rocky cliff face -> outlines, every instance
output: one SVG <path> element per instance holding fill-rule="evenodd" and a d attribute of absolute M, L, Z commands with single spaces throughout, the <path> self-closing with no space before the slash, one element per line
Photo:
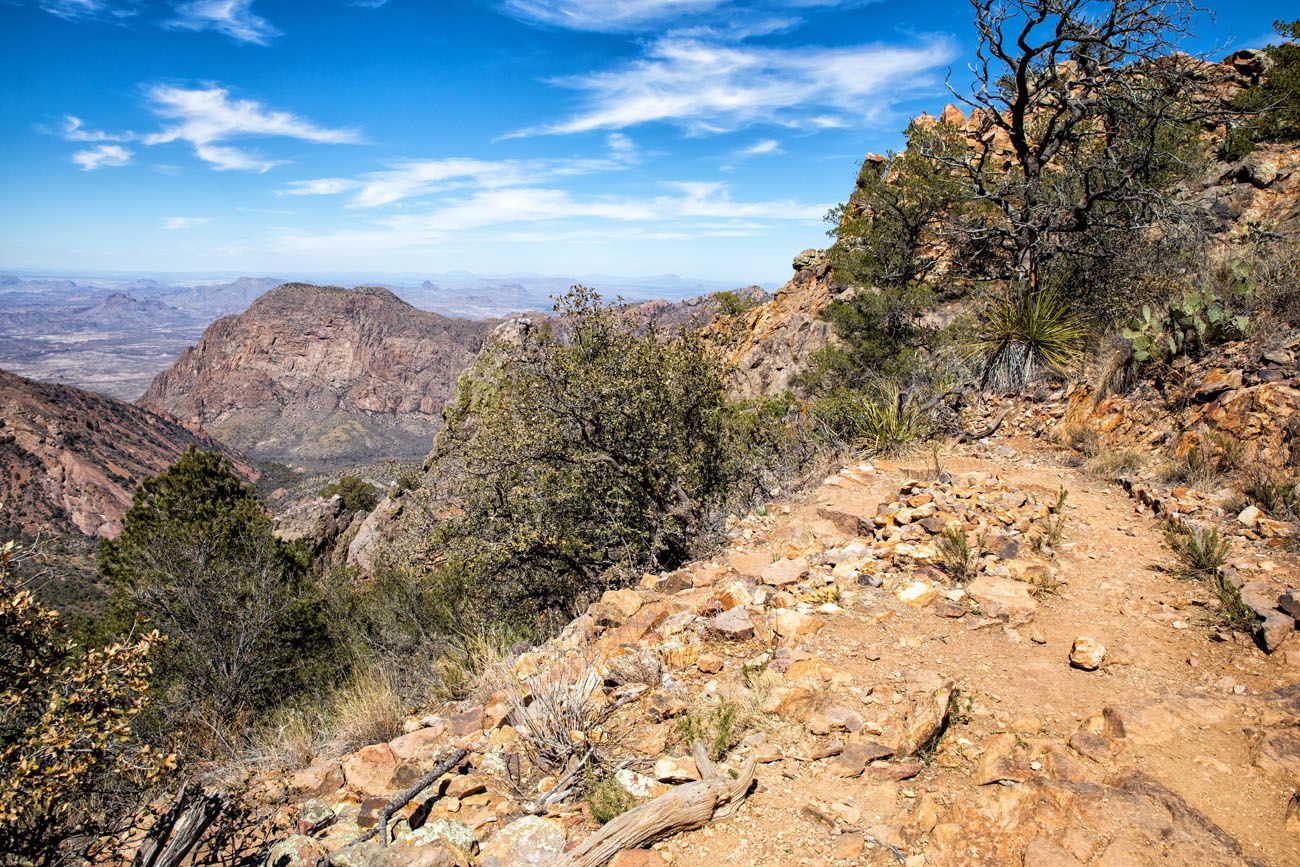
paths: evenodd
<path fill-rule="evenodd" d="M 117 534 L 138 482 L 165 469 L 190 446 L 211 450 L 222 449 L 213 439 L 189 431 L 177 421 L 144 408 L 76 388 L 40 383 L 0 370 L 0 505 L 0 530 L 6 533 L 47 534 L 79 533 L 88 536 L 111 537 Z M 229 452 L 239 472 L 250 478 L 256 474 Z"/>
<path fill-rule="evenodd" d="M 287 283 L 262 296 L 242 314 L 221 319 L 207 329 L 197 345 L 185 351 L 171 368 L 156 378 L 140 402 L 147 407 L 161 409 L 254 457 L 286 461 L 321 462 L 424 455 L 438 427 L 442 406 L 452 392 L 457 376 L 474 358 L 493 323 L 454 319 L 416 309 L 385 289 L 365 286 L 353 290 Z"/>
<path fill-rule="evenodd" d="M 791 387 L 799 375 L 808 368 L 812 354 L 833 340 L 830 323 L 821 317 L 821 312 L 844 287 L 833 283 L 824 251 L 806 250 L 794 258 L 795 275 L 770 299 L 737 318 L 719 318 L 703 330 L 707 339 L 721 351 L 728 370 L 728 385 L 733 397 L 745 399 L 778 394 Z"/>

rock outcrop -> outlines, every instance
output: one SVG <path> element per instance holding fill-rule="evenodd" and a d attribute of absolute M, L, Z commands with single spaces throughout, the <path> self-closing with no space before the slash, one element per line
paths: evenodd
<path fill-rule="evenodd" d="M 29 535 L 74 533 L 95 537 L 113 537 L 121 530 L 121 517 L 130 504 L 137 483 L 162 471 L 192 446 L 207 450 L 224 450 L 212 438 L 192 432 L 171 417 L 105 396 L 67 386 L 39 383 L 0 370 L 0 522 L 0 527 Z M 224 451 L 245 478 L 255 477 L 256 473 L 229 450 Z"/>
<path fill-rule="evenodd" d="M 843 287 L 834 287 L 824 251 L 806 250 L 793 259 L 795 274 L 770 300 L 745 313 L 739 320 L 722 319 L 706 328 L 704 333 L 713 344 L 721 349 L 729 371 L 729 388 L 733 396 L 744 399 L 781 393 L 794 384 L 797 377 L 807 369 L 813 352 L 830 344 L 832 337 L 831 325 L 820 316 L 824 308 Z"/>
<path fill-rule="evenodd" d="M 386 289 L 371 287 L 349 289 L 285 283 L 262 296 L 242 314 L 221 319 L 207 329 L 197 345 L 185 351 L 170 369 L 159 375 L 139 402 L 145 406 L 162 410 L 254 457 L 284 461 L 324 462 L 424 455 L 439 424 L 441 410 L 459 374 L 474 358 L 493 323 L 454 319 L 414 308 Z"/>

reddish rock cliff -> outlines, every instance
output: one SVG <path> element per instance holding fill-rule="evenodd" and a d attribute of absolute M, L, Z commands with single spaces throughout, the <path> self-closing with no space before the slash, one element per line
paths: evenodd
<path fill-rule="evenodd" d="M 424 455 L 438 426 L 443 404 L 452 392 L 457 376 L 473 359 L 492 323 L 455 319 L 416 309 L 385 289 L 366 286 L 352 290 L 287 283 L 260 297 L 245 313 L 221 319 L 207 329 L 197 345 L 185 351 L 171 368 L 158 376 L 139 402 L 148 407 L 161 409 L 254 457 L 307 462 Z"/>
<path fill-rule="evenodd" d="M 190 446 L 217 451 L 222 448 L 210 438 L 192 433 L 177 421 L 144 408 L 72 387 L 40 383 L 0 370 L 0 505 L 0 532 L 7 536 L 16 531 L 30 535 L 71 532 L 108 538 L 117 534 L 138 482 L 165 469 Z M 229 452 L 239 472 L 248 477 L 256 475 Z"/>

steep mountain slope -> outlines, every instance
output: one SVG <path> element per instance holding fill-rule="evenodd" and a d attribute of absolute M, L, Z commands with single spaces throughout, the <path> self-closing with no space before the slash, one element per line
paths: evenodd
<path fill-rule="evenodd" d="M 0 505 L 0 528 L 4 533 L 47 534 L 79 533 L 88 536 L 111 537 L 121 530 L 120 520 L 139 481 L 164 469 L 191 446 L 209 450 L 221 448 L 210 438 L 192 433 L 175 420 L 134 405 L 72 387 L 35 382 L 0 370 Z M 230 453 L 239 471 L 249 478 L 256 475 Z"/>
<path fill-rule="evenodd" d="M 386 289 L 371 287 L 349 289 L 287 283 L 263 295 L 242 314 L 221 319 L 207 329 L 200 340 L 154 381 L 139 403 L 169 413 L 254 457 L 279 460 L 318 462 L 424 455 L 439 424 L 442 406 L 451 393 L 457 376 L 473 359 L 493 323 L 454 319 L 416 309 Z"/>

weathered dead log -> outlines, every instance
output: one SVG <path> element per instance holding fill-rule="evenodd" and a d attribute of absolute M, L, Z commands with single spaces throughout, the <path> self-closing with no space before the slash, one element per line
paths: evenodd
<path fill-rule="evenodd" d="M 993 422 L 984 429 L 971 432 L 964 432 L 956 439 L 960 443 L 966 443 L 975 441 L 993 435 L 999 428 L 1005 418 L 1011 410 L 1009 406 L 1001 412 Z"/>
<path fill-rule="evenodd" d="M 753 756 L 747 759 L 734 779 L 720 774 L 701 742 L 693 743 L 693 754 L 702 780 L 682 785 L 612 820 L 556 862 L 556 867 L 601 867 L 621 851 L 640 847 L 673 834 L 701 827 L 715 819 L 727 818 L 738 811 L 752 784 L 756 760 Z"/>
<path fill-rule="evenodd" d="M 132 867 L 176 867 L 188 856 L 208 828 L 227 807 L 227 798 L 221 793 L 204 791 L 190 782 L 186 782 L 172 803 L 148 831 L 136 852 Z"/>
<path fill-rule="evenodd" d="M 387 827 L 393 813 L 402 808 L 423 790 L 434 783 L 439 778 L 461 762 L 468 754 L 466 749 L 457 749 L 441 761 L 407 788 L 398 793 L 384 806 L 379 815 L 377 823 L 349 846 L 364 843 L 379 833 L 382 846 L 388 847 Z"/>

